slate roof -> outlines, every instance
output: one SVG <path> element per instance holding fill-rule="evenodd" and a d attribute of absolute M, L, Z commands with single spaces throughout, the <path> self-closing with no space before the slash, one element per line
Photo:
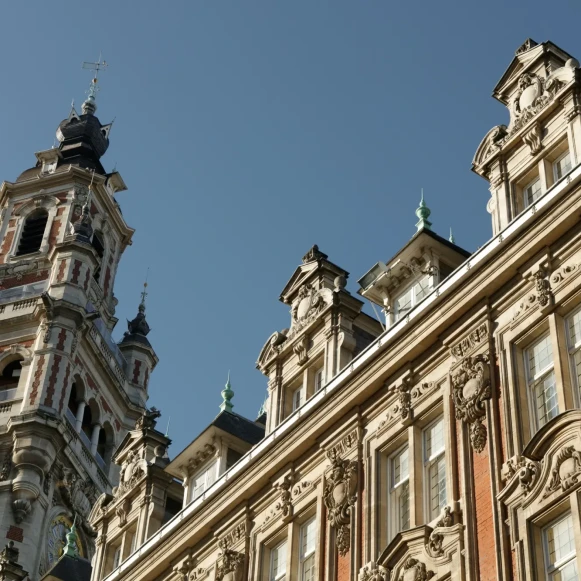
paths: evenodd
<path fill-rule="evenodd" d="M 226 411 L 222 411 L 213 421 L 210 425 L 220 429 L 237 437 L 247 442 L 252 445 L 256 444 L 264 438 L 265 428 L 259 424 L 233 412 Z"/>

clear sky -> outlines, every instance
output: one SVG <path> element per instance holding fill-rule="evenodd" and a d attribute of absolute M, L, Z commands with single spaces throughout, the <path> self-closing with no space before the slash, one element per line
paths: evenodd
<path fill-rule="evenodd" d="M 413 235 L 420 190 L 423 186 L 435 231 L 446 237 L 451 225 L 458 244 L 473 251 L 491 237 L 487 183 L 470 171 L 470 162 L 481 139 L 492 126 L 508 121 L 508 110 L 489 96 L 520 44 L 529 36 L 540 42 L 549 39 L 581 59 L 580 3 L 573 0 L 514 2 L 326 0 L 232 0 L 55 2 L 6 2 L 2 7 L 2 73 L 0 123 L 0 178 L 12 181 L 35 162 L 34 152 L 51 147 L 57 125 L 68 113 L 72 97 L 80 106 L 91 76 L 80 68 L 81 60 L 96 60 L 101 50 L 110 68 L 102 75 L 97 114 L 103 124 L 116 118 L 104 164 L 109 171 L 116 164 L 130 190 L 118 195 L 127 223 L 138 230 L 120 265 L 115 291 L 119 299 L 117 337 L 125 330 L 125 319 L 135 316 L 146 268 L 150 268 L 147 314 L 152 330 L 149 337 L 161 360 L 150 382 L 150 404 L 162 409 L 162 429 L 171 415 L 172 457 L 202 430 L 219 411 L 220 392 L 231 369 L 235 411 L 254 419 L 266 393 L 266 381 L 254 366 L 260 350 L 271 333 L 289 326 L 289 311 L 277 298 L 304 254 L 315 242 L 335 262 L 351 273 L 348 289 L 356 293 L 356 280 L 376 262 L 390 257 Z"/>

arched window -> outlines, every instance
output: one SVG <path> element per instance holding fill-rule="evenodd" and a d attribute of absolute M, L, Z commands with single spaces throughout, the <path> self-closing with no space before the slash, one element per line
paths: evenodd
<path fill-rule="evenodd" d="M 91 410 L 89 405 L 87 405 L 84 410 L 82 423 L 81 428 L 83 432 L 87 437 L 90 443 L 92 432 L 92 428 L 93 422 Z"/>
<path fill-rule="evenodd" d="M 104 247 L 102 235 L 99 231 L 95 231 L 92 240 L 92 245 L 96 252 L 99 258 L 99 263 L 94 273 L 93 277 L 95 281 L 99 282 L 101 270 L 101 263 L 104 253 Z"/>
<path fill-rule="evenodd" d="M 19 380 L 21 372 L 22 366 L 22 359 L 18 359 L 10 362 L 6 364 L 2 371 L 0 375 L 0 389 L 4 390 L 13 388 L 17 387 Z"/>
<path fill-rule="evenodd" d="M 48 218 L 48 212 L 42 208 L 33 212 L 25 219 L 16 255 L 19 256 L 36 252 L 40 250 Z"/>
<path fill-rule="evenodd" d="M 99 435 L 97 446 L 97 452 L 101 458 L 101 459 L 105 460 L 107 449 L 107 436 L 105 430 L 101 428 Z"/>
<path fill-rule="evenodd" d="M 78 399 L 77 388 L 75 383 L 72 384 L 72 385 L 68 403 L 68 407 L 72 412 L 74 416 L 76 416 L 78 409 Z"/>

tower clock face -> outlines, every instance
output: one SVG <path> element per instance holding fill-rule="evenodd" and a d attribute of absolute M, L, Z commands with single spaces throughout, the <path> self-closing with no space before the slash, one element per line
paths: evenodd
<path fill-rule="evenodd" d="M 64 547 L 66 543 L 66 535 L 71 529 L 73 522 L 67 515 L 59 515 L 51 522 L 49 527 L 46 544 L 47 556 L 47 570 L 51 568 L 58 560 L 62 555 Z M 76 542 L 78 554 L 84 558 L 84 551 L 80 539 L 78 529 L 77 530 L 77 538 Z"/>

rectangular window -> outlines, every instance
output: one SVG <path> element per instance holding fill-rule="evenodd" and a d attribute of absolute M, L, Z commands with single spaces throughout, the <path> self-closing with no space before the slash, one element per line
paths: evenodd
<path fill-rule="evenodd" d="M 388 522 L 392 523 L 393 530 L 391 532 L 392 536 L 401 531 L 406 530 L 410 527 L 410 509 L 409 486 L 409 449 L 406 447 L 390 459 L 390 503 L 391 515 L 388 515 Z"/>
<path fill-rule="evenodd" d="M 547 578 L 551 581 L 573 581 L 578 579 L 576 559 L 574 534 L 572 517 L 569 513 L 567 516 L 556 521 L 550 525 L 543 531 Z"/>
<path fill-rule="evenodd" d="M 544 425 L 559 413 L 553 360 L 552 347 L 549 334 L 539 340 L 525 351 L 525 361 L 528 386 L 536 422 L 537 429 Z"/>
<path fill-rule="evenodd" d="M 196 499 L 204 493 L 215 481 L 217 477 L 217 462 L 214 462 L 209 466 L 194 477 L 192 483 L 192 500 Z"/>
<path fill-rule="evenodd" d="M 286 576 L 286 553 L 287 543 L 285 541 L 271 550 L 270 557 L 270 581 L 277 581 L 284 580 Z"/>
<path fill-rule="evenodd" d="M 121 562 L 121 544 L 114 549 L 113 559 L 112 570 L 116 569 L 120 564 Z"/>
<path fill-rule="evenodd" d="M 438 517 L 446 504 L 446 467 L 444 433 L 444 423 L 442 418 L 424 430 L 424 478 L 425 496 L 427 500 L 428 518 L 427 520 L 430 521 Z"/>
<path fill-rule="evenodd" d="M 572 168 L 572 164 L 570 154 L 568 151 L 553 163 L 553 168 L 554 178 L 555 182 L 559 181 L 562 177 L 568 174 Z"/>
<path fill-rule="evenodd" d="M 541 188 L 541 183 L 540 178 L 536 177 L 535 180 L 524 188 L 524 202 L 525 208 L 528 207 L 541 197 L 542 193 Z"/>
<path fill-rule="evenodd" d="M 324 369 L 322 368 L 315 373 L 315 393 L 322 389 L 323 385 Z"/>
<path fill-rule="evenodd" d="M 303 385 L 301 387 L 295 390 L 292 395 L 292 410 L 293 412 L 300 408 L 303 403 L 304 403 L 305 399 L 305 390 Z"/>
<path fill-rule="evenodd" d="M 431 277 L 426 275 L 422 278 L 404 293 L 395 299 L 393 308 L 395 321 L 397 321 L 408 314 L 408 312 L 427 296 L 432 289 Z"/>
<path fill-rule="evenodd" d="M 573 377 L 575 383 L 577 388 L 577 393 L 579 398 L 579 402 L 581 405 L 581 311 L 578 312 L 570 316 L 567 320 L 566 324 L 567 328 L 569 353 Z"/>
<path fill-rule="evenodd" d="M 315 579 L 315 562 L 316 532 L 316 522 L 314 518 L 302 525 L 300 531 L 300 560 L 299 575 L 300 581 L 311 581 Z"/>

